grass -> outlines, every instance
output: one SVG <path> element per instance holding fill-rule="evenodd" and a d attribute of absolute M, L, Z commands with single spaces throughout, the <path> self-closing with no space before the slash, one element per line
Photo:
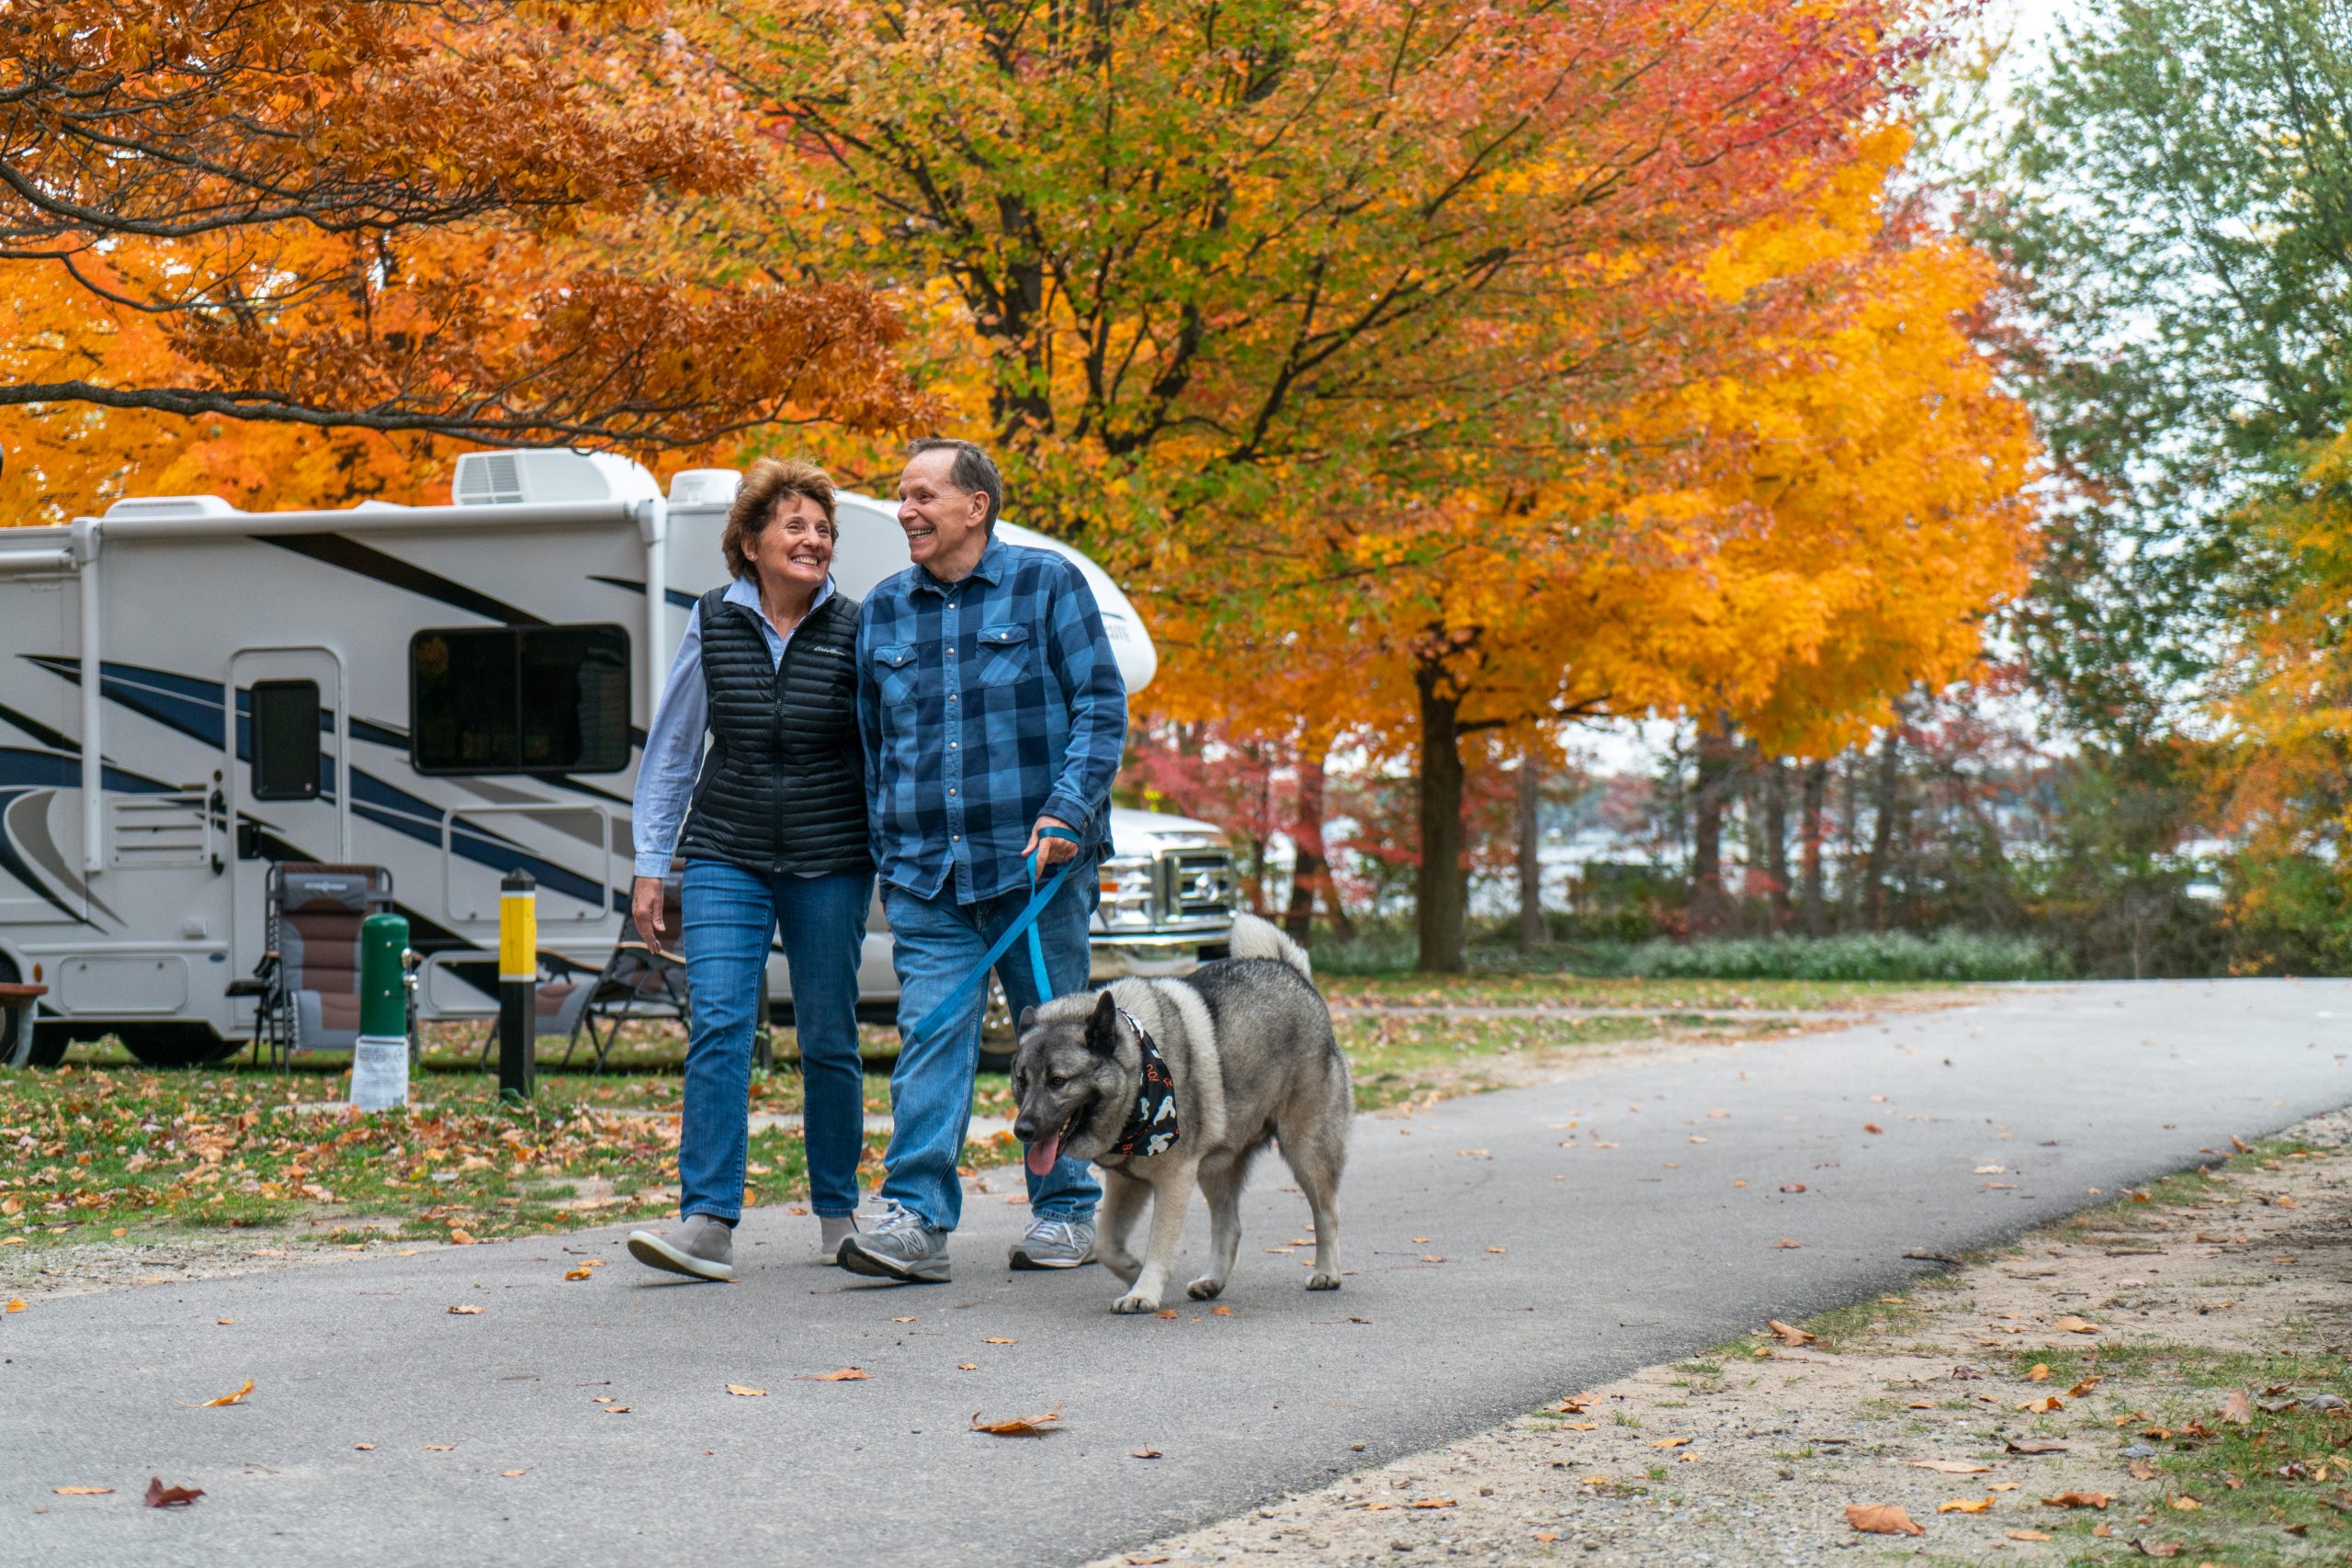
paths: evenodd
<path fill-rule="evenodd" d="M 1318 984 L 1334 1002 L 1382 1002 L 1398 1005 L 1614 1007 L 1738 1012 L 1754 1010 L 1861 1010 L 1892 997 L 1920 989 L 1909 983 L 1618 977 L 1586 977 L 1546 973 L 1489 974 L 1447 976 L 1405 974 L 1325 976 L 1318 970 Z"/>

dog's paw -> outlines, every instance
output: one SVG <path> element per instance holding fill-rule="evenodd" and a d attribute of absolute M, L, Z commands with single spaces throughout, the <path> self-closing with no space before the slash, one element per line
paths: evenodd
<path fill-rule="evenodd" d="M 1342 1281 L 1339 1275 L 1317 1270 L 1308 1276 L 1306 1286 L 1308 1291 L 1335 1291 L 1340 1289 Z"/>
<path fill-rule="evenodd" d="M 1206 1300 L 1214 1298 L 1220 1294 L 1226 1281 L 1214 1276 L 1204 1276 L 1190 1282 L 1187 1287 L 1188 1295 L 1193 1300 Z"/>
<path fill-rule="evenodd" d="M 1114 1301 L 1112 1308 L 1114 1314 L 1128 1314 L 1157 1313 L 1160 1307 L 1160 1303 L 1158 1297 L 1137 1292 L 1131 1292 Z"/>

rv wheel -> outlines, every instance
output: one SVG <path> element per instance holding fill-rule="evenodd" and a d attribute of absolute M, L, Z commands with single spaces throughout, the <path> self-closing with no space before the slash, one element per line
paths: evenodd
<path fill-rule="evenodd" d="M 997 1073 L 1010 1073 L 1017 1043 L 1017 1033 L 1008 1000 L 998 978 L 992 972 L 989 978 L 978 1061 L 979 1070 Z"/>
<path fill-rule="evenodd" d="M 191 1022 L 123 1024 L 114 1031 L 128 1051 L 143 1065 L 155 1067 L 190 1067 L 225 1060 L 242 1048 L 243 1042 L 222 1040 L 209 1025 Z"/>

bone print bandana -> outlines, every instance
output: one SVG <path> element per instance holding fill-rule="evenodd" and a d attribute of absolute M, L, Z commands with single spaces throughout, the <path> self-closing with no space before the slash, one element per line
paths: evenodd
<path fill-rule="evenodd" d="M 1177 1144 L 1180 1134 L 1175 1085 L 1159 1048 L 1136 1018 L 1124 1008 L 1118 1010 L 1139 1042 L 1142 1080 L 1136 1101 L 1109 1155 L 1119 1160 L 1163 1154 Z"/>

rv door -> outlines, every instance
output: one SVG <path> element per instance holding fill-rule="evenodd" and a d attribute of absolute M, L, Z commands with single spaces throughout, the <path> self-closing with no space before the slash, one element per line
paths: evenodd
<path fill-rule="evenodd" d="M 266 887 L 268 867 L 278 860 L 345 863 L 351 859 L 348 773 L 348 703 L 342 661 L 333 650 L 317 647 L 247 649 L 232 656 L 226 676 L 233 705 L 224 754 L 234 975 L 250 975 L 261 958 L 266 941 Z"/>

